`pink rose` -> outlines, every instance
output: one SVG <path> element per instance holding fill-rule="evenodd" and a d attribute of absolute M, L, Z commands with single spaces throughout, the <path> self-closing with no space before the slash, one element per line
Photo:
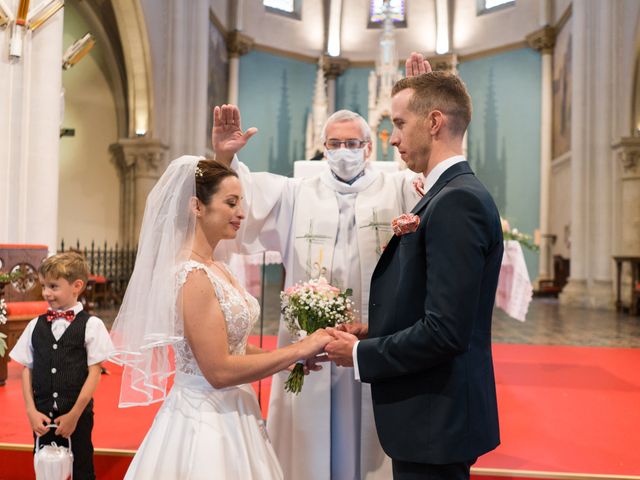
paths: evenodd
<path fill-rule="evenodd" d="M 392 220 L 391 225 L 395 235 L 399 236 L 403 235 L 407 233 L 412 233 L 416 231 L 420 223 L 420 217 L 414 214 L 402 214 Z"/>

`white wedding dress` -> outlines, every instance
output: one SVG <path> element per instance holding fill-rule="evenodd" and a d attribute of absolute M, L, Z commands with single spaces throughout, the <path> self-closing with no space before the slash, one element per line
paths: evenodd
<path fill-rule="evenodd" d="M 256 479 L 283 479 L 282 470 L 267 435 L 255 393 L 249 384 L 219 389 L 212 387 L 203 376 L 187 341 L 183 340 L 175 345 L 176 373 L 173 387 L 155 418 L 153 424 L 133 459 L 125 479 L 145 480 Z M 214 288 L 226 321 L 230 354 L 244 355 L 250 332 L 259 315 L 259 303 L 243 289 L 239 290 L 227 281 L 216 275 L 204 264 L 192 260 L 185 263 L 177 276 L 181 288 L 191 270 L 200 269 L 206 272 Z"/>

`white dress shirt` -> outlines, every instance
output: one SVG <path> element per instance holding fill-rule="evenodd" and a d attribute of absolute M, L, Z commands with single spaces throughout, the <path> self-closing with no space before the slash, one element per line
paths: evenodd
<path fill-rule="evenodd" d="M 114 348 L 108 332 L 102 320 L 92 315 L 87 322 L 85 332 L 85 345 L 87 352 L 87 365 L 90 366 L 106 360 Z M 38 316 L 30 321 L 18 340 L 15 346 L 9 354 L 12 359 L 30 369 L 33 369 L 33 353 L 32 334 L 38 319 Z M 52 333 L 55 339 L 59 340 L 71 323 L 63 318 L 57 318 L 52 321 Z M 79 301 L 72 309 L 76 315 L 84 309 L 82 305 Z"/>

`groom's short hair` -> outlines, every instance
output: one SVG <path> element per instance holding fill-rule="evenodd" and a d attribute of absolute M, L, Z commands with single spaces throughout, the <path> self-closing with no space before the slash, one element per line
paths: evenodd
<path fill-rule="evenodd" d="M 424 117 L 434 110 L 439 110 L 449 118 L 448 126 L 451 133 L 457 136 L 463 136 L 470 122 L 472 110 L 471 99 L 464 83 L 456 74 L 445 71 L 433 71 L 416 76 L 404 78 L 395 83 L 392 90 L 392 96 L 405 89 L 413 89 L 414 92 L 408 105 L 410 111 Z"/>

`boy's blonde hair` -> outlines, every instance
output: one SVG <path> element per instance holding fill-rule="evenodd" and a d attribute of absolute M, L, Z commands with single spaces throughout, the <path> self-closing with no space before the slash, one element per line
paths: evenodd
<path fill-rule="evenodd" d="M 78 279 L 83 281 L 85 288 L 87 284 L 89 273 L 89 269 L 88 264 L 84 256 L 76 252 L 70 251 L 57 254 L 49 257 L 43 261 L 38 270 L 39 275 L 46 278 L 48 276 L 56 279 L 63 278 L 71 283 Z"/>

